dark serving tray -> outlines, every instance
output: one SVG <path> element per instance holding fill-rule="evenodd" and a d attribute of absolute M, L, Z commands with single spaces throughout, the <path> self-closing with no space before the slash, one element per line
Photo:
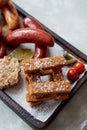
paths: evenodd
<path fill-rule="evenodd" d="M 32 127 L 39 129 L 40 129 L 47 126 L 52 120 L 64 107 L 74 95 L 79 89 L 79 87 L 80 89 L 82 85 L 87 79 L 87 70 L 84 74 L 84 76 L 79 80 L 77 82 L 75 86 L 72 90 L 69 96 L 69 99 L 65 101 L 62 101 L 60 104 L 53 113 L 50 117 L 49 119 L 44 122 L 41 121 L 34 118 L 31 114 L 22 107 L 21 106 L 21 105 L 16 102 L 7 94 L 6 93 L 5 91 L 0 89 L 0 99 L 6 104 L 20 117 L 29 125 Z M 87 55 L 84 54 L 80 51 L 74 47 L 69 43 L 62 38 L 58 35 L 52 31 L 44 25 L 42 23 L 42 25 L 45 30 L 46 31 L 52 35 L 57 45 L 58 44 L 60 46 L 69 53 L 71 54 L 80 60 L 87 64 Z M 17 9 L 20 16 L 23 17 L 30 15 L 31 14 L 26 13 L 24 10 L 19 7 L 20 6 L 15 5 Z"/>

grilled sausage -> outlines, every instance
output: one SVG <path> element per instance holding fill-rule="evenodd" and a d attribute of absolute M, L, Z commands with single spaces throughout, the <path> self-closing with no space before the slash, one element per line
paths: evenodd
<path fill-rule="evenodd" d="M 39 29 L 35 29 L 25 28 L 19 28 L 21 29 L 17 29 L 13 31 L 8 33 L 5 37 L 5 39 L 8 45 L 13 46 L 14 46 L 24 43 L 28 42 L 31 43 L 35 43 L 36 45 L 51 46 L 51 48 L 54 44 L 54 41 L 51 35 L 44 31 Z"/>
<path fill-rule="evenodd" d="M 43 28 L 40 23 L 30 16 L 28 16 L 23 19 L 23 23 L 24 27 L 28 27 L 32 29 L 42 29 L 43 31 Z"/>
<path fill-rule="evenodd" d="M 43 28 L 40 23 L 30 16 L 28 16 L 23 19 L 23 23 L 24 27 L 28 27 L 32 29 L 39 29 L 43 30 Z M 47 48 L 47 46 L 45 46 L 35 45 L 35 49 L 34 58 L 42 58 L 46 56 Z"/>

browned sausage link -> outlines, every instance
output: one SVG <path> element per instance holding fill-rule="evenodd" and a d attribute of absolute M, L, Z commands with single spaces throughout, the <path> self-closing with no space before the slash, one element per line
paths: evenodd
<path fill-rule="evenodd" d="M 2 28 L 0 26 L 0 37 L 2 37 Z"/>
<path fill-rule="evenodd" d="M 34 58 L 44 58 L 46 56 L 47 48 L 46 46 L 37 46 L 36 44 L 35 49 Z"/>
<path fill-rule="evenodd" d="M 40 23 L 35 20 L 35 19 L 30 16 L 28 16 L 23 19 L 23 23 L 24 27 L 28 27 L 32 29 L 42 29 L 43 31 L 43 28 Z"/>
<path fill-rule="evenodd" d="M 29 43 L 35 43 L 37 45 L 49 46 L 53 46 L 54 45 L 54 41 L 51 35 L 44 31 L 39 29 L 35 29 L 23 28 L 19 28 L 21 29 L 17 29 L 13 31 L 8 33 L 5 37 L 5 39 L 8 45 L 13 46 L 14 46 L 24 43 L 28 42 Z"/>
<path fill-rule="evenodd" d="M 0 58 L 3 58 L 6 54 L 6 49 L 4 45 L 3 46 L 3 42 L 1 38 L 0 41 Z"/>
<path fill-rule="evenodd" d="M 47 50 L 47 46 L 43 46 L 35 45 L 35 50 L 33 59 L 34 58 L 44 58 L 46 56 Z"/>
<path fill-rule="evenodd" d="M 43 31 L 43 28 L 40 23 L 35 20 L 35 19 L 30 16 L 28 16 L 23 19 L 23 23 L 24 27 L 28 27 L 32 29 L 42 29 Z M 35 45 L 35 49 L 34 58 L 42 58 L 46 56 L 47 48 L 47 46 L 43 46 Z"/>

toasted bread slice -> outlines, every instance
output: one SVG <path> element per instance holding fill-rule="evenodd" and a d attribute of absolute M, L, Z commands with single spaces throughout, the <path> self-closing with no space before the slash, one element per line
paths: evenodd
<path fill-rule="evenodd" d="M 64 100 L 68 99 L 68 93 L 62 94 L 61 93 L 59 94 L 57 96 L 57 94 L 53 96 L 53 95 L 49 97 L 46 96 L 46 95 L 42 98 L 37 98 L 33 97 L 32 99 L 32 95 L 30 98 L 29 95 L 26 95 L 26 99 L 28 103 L 29 101 L 30 106 L 33 107 L 41 104 L 42 103 L 44 102 L 42 101 L 53 100 Z"/>
<path fill-rule="evenodd" d="M 40 76 L 49 75 L 49 81 L 59 81 L 64 80 L 64 75 L 63 77 L 62 69 L 60 68 L 56 69 L 52 69 L 41 71 L 39 72 L 41 73 L 29 73 L 24 71 L 24 73 L 26 81 L 26 86 L 27 86 L 32 83 L 37 83 L 41 82 Z"/>
<path fill-rule="evenodd" d="M 19 79 L 20 66 L 18 60 L 15 58 L 13 58 L 6 56 L 4 58 L 0 59 L 0 88 L 9 88 L 9 87 L 14 85 L 18 83 Z"/>
<path fill-rule="evenodd" d="M 68 97 L 68 93 L 71 92 L 70 82 L 68 80 L 64 80 L 64 77 L 62 72 L 62 68 L 66 63 L 66 61 L 64 57 L 62 56 L 54 56 L 45 58 L 31 59 L 26 59 L 22 61 L 22 63 L 24 70 L 26 82 L 27 88 L 26 100 L 32 107 L 40 104 L 44 101 L 51 100 L 66 100 Z M 46 75 L 50 77 L 50 80 L 44 82 L 41 76 L 43 76 Z"/>
<path fill-rule="evenodd" d="M 54 69 L 53 71 L 53 69 L 41 71 L 38 75 L 38 73 L 26 73 L 25 71 L 25 74 L 27 86 L 31 83 L 37 83 L 42 82 L 40 80 L 40 76 L 47 75 L 51 76 L 53 81 L 60 81 L 64 79 L 62 72 L 62 69 L 60 68 L 58 69 Z M 26 95 L 26 97 L 27 103 L 28 101 L 31 107 L 41 104 L 44 100 L 49 100 L 53 99 L 58 100 L 64 100 L 68 98 L 68 93 L 63 93 L 65 94 L 51 95 L 48 97 L 48 95 L 44 95 L 42 98 L 42 96 L 39 98 L 34 97 L 36 96 L 31 97 L 33 96 L 29 96 L 29 94 Z"/>
<path fill-rule="evenodd" d="M 66 94 L 59 94 L 54 96 L 48 97 L 44 96 L 46 97 L 38 99 L 30 97 L 30 99 L 27 94 L 26 96 L 27 103 L 28 101 L 30 105 L 32 107 L 42 104 L 40 103 L 43 103 L 43 101 L 52 100 L 64 100 L 68 99 L 68 93 L 64 93 Z M 33 102 L 32 100 L 33 98 Z"/>
<path fill-rule="evenodd" d="M 45 95 L 44 94 L 40 96 L 33 96 L 35 95 L 31 96 L 28 94 L 27 93 L 26 97 L 27 102 L 37 102 L 49 100 L 64 100 L 68 98 L 68 93 L 60 93 L 56 94 L 52 94 L 48 95 L 49 94 Z"/>
<path fill-rule="evenodd" d="M 60 81 L 52 82 L 54 81 L 48 82 L 35 83 L 29 84 L 28 89 L 29 95 L 31 96 L 35 95 L 33 96 L 39 96 L 37 97 L 44 95 L 56 94 L 61 93 L 67 93 L 71 91 L 70 82 L 67 80 L 62 80 L 64 81 Z"/>
<path fill-rule="evenodd" d="M 62 68 L 57 68 L 59 69 L 54 69 L 52 75 L 53 81 L 55 82 L 56 81 L 60 81 L 64 80 L 64 77 L 62 72 Z"/>
<path fill-rule="evenodd" d="M 65 58 L 62 56 L 53 56 L 51 57 L 44 58 L 32 59 L 27 59 L 23 60 L 22 64 L 24 68 L 25 72 L 30 72 L 28 73 L 33 72 L 39 72 L 44 70 L 53 69 L 64 66 L 66 61 L 65 62 Z"/>

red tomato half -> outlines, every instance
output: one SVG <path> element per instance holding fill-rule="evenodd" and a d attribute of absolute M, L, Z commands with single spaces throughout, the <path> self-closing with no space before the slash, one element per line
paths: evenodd
<path fill-rule="evenodd" d="M 81 62 L 77 62 L 74 64 L 74 68 L 77 72 L 79 74 L 83 73 L 85 69 L 85 65 Z"/>
<path fill-rule="evenodd" d="M 72 81 L 76 81 L 78 79 L 78 75 L 77 71 L 73 68 L 71 68 L 70 70 L 69 68 L 67 75 L 68 79 L 70 79 Z"/>

